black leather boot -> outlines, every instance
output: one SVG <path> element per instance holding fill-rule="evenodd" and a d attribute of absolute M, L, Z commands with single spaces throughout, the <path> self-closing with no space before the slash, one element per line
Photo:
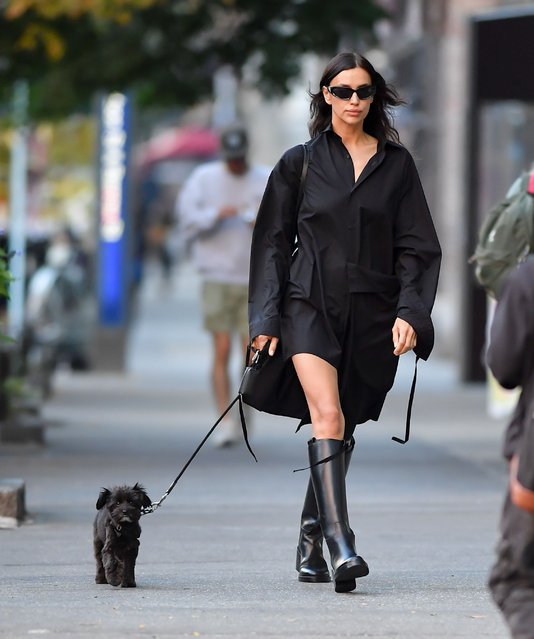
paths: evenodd
<path fill-rule="evenodd" d="M 336 592 L 349 592 L 356 588 L 356 578 L 366 576 L 369 572 L 367 564 L 363 558 L 357 555 L 354 543 L 354 535 L 349 525 L 346 498 L 345 475 L 345 456 L 342 451 L 346 446 L 345 442 L 332 439 L 313 439 L 308 442 L 308 448 L 312 479 L 323 536 L 329 549 Z M 329 461 L 318 463 L 325 459 Z"/>
<path fill-rule="evenodd" d="M 312 481 L 310 477 L 302 510 L 300 532 L 296 556 L 296 569 L 299 573 L 298 580 L 302 582 L 313 583 L 323 583 L 331 581 L 329 570 L 323 555 L 323 536 Z M 345 472 L 348 471 L 355 443 L 354 438 L 346 442 L 345 459 Z"/>

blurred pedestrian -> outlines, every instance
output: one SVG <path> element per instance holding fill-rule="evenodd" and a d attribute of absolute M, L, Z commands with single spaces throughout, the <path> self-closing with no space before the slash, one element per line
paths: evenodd
<path fill-rule="evenodd" d="M 170 283 L 174 261 L 169 244 L 169 237 L 172 231 L 174 223 L 173 206 L 173 198 L 170 194 L 170 190 L 157 182 L 155 174 L 155 167 L 144 167 L 140 172 L 137 182 L 137 194 L 134 200 L 136 207 L 135 211 L 134 246 L 134 283 L 138 286 L 142 280 L 147 260 L 152 257 L 161 268 L 162 280 L 165 285 Z"/>
<path fill-rule="evenodd" d="M 491 328 L 491 339 L 488 351 L 488 364 L 497 380 L 506 388 L 522 387 L 516 409 L 506 432 L 503 452 L 510 465 L 510 480 L 501 517 L 501 536 L 497 548 L 497 559 L 490 574 L 489 585 L 495 601 L 506 619 L 513 639 L 532 639 L 534 635 L 534 257 L 529 257 L 527 261 L 514 270 L 504 281 Z"/>
<path fill-rule="evenodd" d="M 153 255 L 160 266 L 164 282 L 169 283 L 171 278 L 173 265 L 174 261 L 169 244 L 169 237 L 173 228 L 174 221 L 172 200 L 169 196 L 164 187 L 160 187 L 158 197 L 151 205 L 145 231 L 146 237 L 147 253 Z"/>
<path fill-rule="evenodd" d="M 212 384 L 218 410 L 222 413 L 230 401 L 231 379 L 229 369 L 233 333 L 238 335 L 245 354 L 248 339 L 247 303 L 250 248 L 253 226 L 269 172 L 266 167 L 248 162 L 248 137 L 246 129 L 238 124 L 223 130 L 220 139 L 222 160 L 206 163 L 196 168 L 185 183 L 178 198 L 178 213 L 181 227 L 187 241 L 191 241 L 193 258 L 202 279 L 202 299 L 204 326 L 213 336 Z M 241 428 L 234 416 L 227 415 L 213 436 L 216 446 L 225 446 L 241 441 Z"/>
<path fill-rule="evenodd" d="M 329 549 L 336 592 L 348 592 L 356 587 L 355 578 L 368 575 L 368 564 L 357 553 L 347 511 L 345 476 L 354 444 L 353 433 L 357 424 L 378 418 L 387 393 L 393 384 L 399 356 L 413 349 L 424 360 L 432 351 L 434 334 L 430 314 L 436 291 L 441 252 L 415 165 L 409 152 L 400 144 L 388 111 L 402 102 L 395 91 L 363 56 L 344 51 L 327 63 L 316 93 L 311 94 L 309 160 L 302 201 L 297 205 L 304 155 L 302 144 L 286 151 L 272 172 L 259 211 L 252 242 L 249 305 L 250 335 L 254 349 L 261 349 L 270 341 L 269 354 L 281 347 L 285 365 L 293 366 L 306 398 L 308 411 L 300 416 L 303 423 L 312 423 L 312 439 L 307 443 L 311 472 L 302 515 L 296 562 L 300 582 L 330 582 L 330 574 L 322 553 L 323 534 Z M 295 405 L 289 392 L 273 398 L 273 413 L 295 416 Z"/>

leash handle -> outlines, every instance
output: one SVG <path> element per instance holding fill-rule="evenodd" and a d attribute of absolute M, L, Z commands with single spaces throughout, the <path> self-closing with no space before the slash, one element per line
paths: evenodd
<path fill-rule="evenodd" d="M 179 473 L 167 490 L 158 501 L 152 502 L 151 505 L 142 509 L 141 516 L 155 512 L 172 491 L 189 466 L 215 429 L 235 404 L 238 401 L 240 416 L 244 439 L 247 447 L 249 451 L 254 458 L 256 462 L 258 461 L 249 444 L 245 418 L 242 403 L 242 396 L 238 394 L 207 433 L 188 460 L 184 465 Z"/>
<path fill-rule="evenodd" d="M 414 398 L 416 388 L 417 376 L 417 365 L 419 360 L 419 356 L 416 356 L 414 369 L 414 373 L 412 381 L 408 404 L 406 420 L 405 429 L 405 435 L 404 439 L 394 436 L 393 435 L 392 440 L 400 444 L 405 444 L 409 441 L 410 435 L 410 431 L 411 417 Z"/>

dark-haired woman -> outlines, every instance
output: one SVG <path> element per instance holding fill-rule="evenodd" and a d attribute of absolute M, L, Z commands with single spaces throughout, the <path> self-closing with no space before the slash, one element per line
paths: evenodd
<path fill-rule="evenodd" d="M 336 592 L 354 591 L 356 579 L 369 573 L 367 562 L 356 552 L 354 535 L 348 521 L 345 478 L 354 445 L 353 433 L 357 424 L 378 419 L 388 390 L 393 384 L 399 356 L 411 350 L 425 360 L 432 350 L 434 335 L 430 314 L 436 292 L 441 252 L 415 165 L 409 152 L 401 145 L 388 110 L 402 103 L 397 94 L 365 58 L 349 51 L 334 56 L 325 69 L 316 94 L 312 94 L 308 162 L 302 198 L 298 196 L 305 153 L 302 145 L 287 150 L 271 173 L 257 219 L 252 240 L 249 303 L 250 338 L 254 349 L 261 349 L 268 343 L 271 356 L 280 348 L 285 365 L 286 387 L 272 399 L 272 413 L 294 417 L 312 425 L 312 437 L 308 443 L 310 477 L 302 513 L 296 563 L 300 582 L 326 582 L 332 580 L 322 552 L 323 536 L 328 546 Z"/>

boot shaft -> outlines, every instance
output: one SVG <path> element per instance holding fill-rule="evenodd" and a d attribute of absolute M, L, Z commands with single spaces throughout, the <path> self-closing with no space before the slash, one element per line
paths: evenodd
<path fill-rule="evenodd" d="M 308 442 L 310 470 L 321 526 L 325 537 L 328 536 L 329 529 L 335 524 L 348 525 L 348 513 L 347 509 L 345 476 L 346 472 L 345 452 L 347 445 L 344 441 L 332 439 L 313 439 Z"/>
<path fill-rule="evenodd" d="M 307 530 L 311 530 L 312 527 L 319 527 L 318 534 L 320 534 L 320 525 L 316 499 L 311 474 L 310 475 L 301 516 L 301 528 Z M 345 448 L 345 475 L 347 474 L 351 461 L 355 445 L 355 441 L 353 437 L 349 440 L 344 442 Z"/>

